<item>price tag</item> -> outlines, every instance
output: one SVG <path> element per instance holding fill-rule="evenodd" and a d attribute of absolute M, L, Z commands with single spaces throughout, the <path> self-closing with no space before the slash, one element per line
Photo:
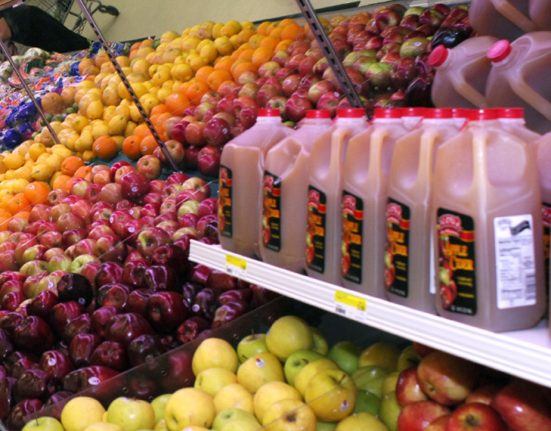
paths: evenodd
<path fill-rule="evenodd" d="M 231 255 L 226 255 L 226 269 L 229 274 L 238 278 L 246 274 L 247 268 L 247 260 Z"/>
<path fill-rule="evenodd" d="M 366 313 L 367 303 L 366 299 L 360 297 L 353 294 L 348 293 L 341 291 L 335 291 L 335 306 L 336 312 L 342 315 L 355 320 L 360 321 L 366 321 Z"/>

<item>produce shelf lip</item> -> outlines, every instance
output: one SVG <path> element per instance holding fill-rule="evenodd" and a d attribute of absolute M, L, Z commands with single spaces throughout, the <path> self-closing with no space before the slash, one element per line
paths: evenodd
<path fill-rule="evenodd" d="M 551 338 L 548 331 L 547 322 L 542 322 L 536 327 L 531 329 L 506 333 L 496 333 L 456 322 L 346 289 L 223 250 L 218 246 L 212 246 L 196 241 L 191 241 L 190 260 L 233 275 L 299 301 L 336 314 L 335 293 L 342 292 L 353 295 L 366 303 L 366 312 L 345 316 L 367 325 L 395 335 L 419 342 L 481 364 L 551 388 Z M 234 267 L 236 261 L 244 264 L 236 271 Z M 232 264 L 228 267 L 228 255 Z"/>

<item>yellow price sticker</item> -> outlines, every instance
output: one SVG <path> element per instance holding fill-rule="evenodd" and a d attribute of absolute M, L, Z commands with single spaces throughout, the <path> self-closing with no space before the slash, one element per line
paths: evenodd
<path fill-rule="evenodd" d="M 367 300 L 353 294 L 348 293 L 341 291 L 336 291 L 335 294 L 336 311 L 340 314 L 353 319 L 358 320 L 364 320 L 367 307 Z"/>
<path fill-rule="evenodd" d="M 237 277 L 244 274 L 247 269 L 247 261 L 239 257 L 231 255 L 226 255 L 226 269 L 228 273 Z"/>

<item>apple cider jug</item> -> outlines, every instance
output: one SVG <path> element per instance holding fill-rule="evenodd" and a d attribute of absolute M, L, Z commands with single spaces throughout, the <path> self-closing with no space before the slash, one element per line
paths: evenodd
<path fill-rule="evenodd" d="M 448 108 L 426 109 L 424 119 L 418 129 L 414 130 L 397 140 L 392 158 L 388 188 L 388 195 L 385 211 L 385 223 L 380 229 L 386 228 L 386 240 L 383 252 L 384 276 L 383 280 L 386 297 L 390 301 L 423 311 L 434 313 L 434 303 L 433 294 L 435 287 L 430 270 L 431 250 L 433 243 L 430 238 L 430 202 L 433 180 L 434 162 L 437 148 L 458 133 L 457 121 L 452 117 L 452 109 Z"/>
<path fill-rule="evenodd" d="M 331 133 L 331 140 L 320 140 L 311 152 L 308 184 L 306 241 L 305 256 L 306 271 L 309 276 L 334 284 L 340 284 L 341 209 L 341 201 L 343 166 L 345 156 L 350 139 L 368 127 L 364 109 L 360 108 L 339 109 Z"/>
<path fill-rule="evenodd" d="M 304 119 L 299 124 L 298 130 L 281 141 L 269 150 L 265 158 L 263 185 L 263 200 L 260 228 L 260 255 L 263 261 L 296 272 L 304 271 L 305 241 L 306 230 L 308 185 L 310 154 L 312 149 L 331 140 L 332 122 L 329 110 L 308 110 Z"/>
<path fill-rule="evenodd" d="M 468 39 L 451 49 L 441 45 L 437 46 L 431 53 L 427 62 L 436 69 L 431 95 L 435 105 L 441 107 L 483 108 L 487 105 L 485 93 L 487 78 L 491 68 L 491 62 L 486 56 L 488 49 L 498 40 L 488 35 Z"/>
<path fill-rule="evenodd" d="M 550 260 L 551 250 L 551 168 L 551 132 L 539 138 L 535 145 L 540 185 L 542 201 L 542 206 L 541 210 L 543 230 L 544 257 L 545 283 L 547 294 L 549 294 L 549 288 L 551 277 L 550 273 L 551 269 Z"/>
<path fill-rule="evenodd" d="M 546 309 L 544 286 L 543 253 L 541 210 L 541 196 L 534 151 L 528 144 L 501 127 L 496 110 L 479 110 L 472 113 L 469 123 L 461 132 L 438 148 L 435 164 L 432 202 L 431 207 L 433 235 L 436 244 L 434 264 L 438 282 L 438 295 L 434 295 L 437 314 L 450 319 L 496 332 L 524 329 L 535 325 L 542 317 Z"/>
<path fill-rule="evenodd" d="M 372 124 L 367 130 L 354 136 L 349 143 L 343 168 L 342 215 L 341 280 L 344 287 L 378 297 L 384 298 L 384 288 L 383 281 L 384 271 L 383 263 L 385 239 L 385 215 L 388 179 L 395 141 L 409 132 L 401 118 L 405 110 L 400 108 L 389 108 L 387 109 L 375 109 Z"/>
<path fill-rule="evenodd" d="M 265 153 L 274 145 L 293 131 L 282 123 L 279 109 L 260 109 L 255 125 L 241 134 L 225 145 L 222 153 L 219 177 L 219 190 L 218 217 L 220 242 L 223 248 L 249 257 L 253 257 L 259 254 L 258 244 L 259 206 Z"/>

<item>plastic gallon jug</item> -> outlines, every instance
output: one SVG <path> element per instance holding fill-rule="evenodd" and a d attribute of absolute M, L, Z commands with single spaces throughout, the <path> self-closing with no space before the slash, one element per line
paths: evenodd
<path fill-rule="evenodd" d="M 549 2 L 545 0 L 472 0 L 469 9 L 469 18 L 472 26 L 478 34 L 485 35 L 491 35 L 500 38 L 508 38 L 513 40 L 521 36 L 525 33 L 540 30 L 548 29 L 551 21 L 544 21 L 538 20 L 539 25 L 544 24 L 546 27 L 540 27 L 530 18 L 530 8 L 536 12 L 536 4 L 538 4 L 540 12 L 544 12 L 541 8 L 545 9 L 542 4 L 547 3 L 547 9 L 549 9 Z"/>
<path fill-rule="evenodd" d="M 524 112 L 524 108 L 499 108 L 497 112 L 499 122 L 502 129 L 516 136 L 534 148 L 536 143 L 541 137 L 541 135 L 532 131 L 526 127 Z"/>
<path fill-rule="evenodd" d="M 419 126 L 420 126 L 421 122 L 424 117 L 424 113 L 427 108 L 415 107 L 409 107 L 407 108 L 400 108 L 401 110 L 403 125 L 407 130 L 412 130 Z"/>
<path fill-rule="evenodd" d="M 452 116 L 452 110 L 448 108 L 439 108 L 426 111 L 422 126 L 397 140 L 391 164 L 385 217 L 386 239 L 384 254 L 384 286 L 388 300 L 420 310 L 434 313 L 434 301 L 430 286 L 433 278 L 430 274 L 431 239 L 430 230 L 430 202 L 434 164 L 437 148 L 459 132 L 455 120 Z"/>
<path fill-rule="evenodd" d="M 432 100 L 435 105 L 441 107 L 452 107 L 477 108 L 485 107 L 487 103 L 485 94 L 487 79 L 492 63 L 486 56 L 488 49 L 498 40 L 490 36 L 482 36 L 468 39 L 452 49 L 439 45 L 432 51 L 427 62 L 436 69 L 432 90 Z"/>
<path fill-rule="evenodd" d="M 488 51 L 487 57 L 492 60 L 492 68 L 488 77 L 486 95 L 489 107 L 521 107 L 525 109 L 526 125 L 532 130 L 539 133 L 544 133 L 551 130 L 551 81 L 548 76 L 551 65 L 551 32 L 535 32 L 523 36 L 511 43 L 505 40 L 497 41 Z"/>
<path fill-rule="evenodd" d="M 550 277 L 550 249 L 551 227 L 551 142 L 551 132 L 540 138 L 535 145 L 536 149 L 538 169 L 542 200 L 542 213 L 543 235 L 546 288 L 549 293 Z"/>
<path fill-rule="evenodd" d="M 334 284 L 340 284 L 341 210 L 340 212 L 342 187 L 343 165 L 349 140 L 357 134 L 365 130 L 368 126 L 364 110 L 360 108 L 338 109 L 330 140 L 322 140 L 311 150 L 308 188 L 306 242 L 305 255 L 306 271 L 309 276 Z"/>
<path fill-rule="evenodd" d="M 434 235 L 437 243 L 435 264 L 438 276 L 438 293 L 435 297 L 437 312 L 444 317 L 493 331 L 507 331 L 527 328 L 537 324 L 546 309 L 543 270 L 543 242 L 539 240 L 541 233 L 541 198 L 534 151 L 521 139 L 503 130 L 497 119 L 496 112 L 480 110 L 463 131 L 438 148 L 435 167 L 432 206 Z"/>
<path fill-rule="evenodd" d="M 329 110 L 311 110 L 306 112 L 306 117 L 300 122 L 298 130 L 274 146 L 267 154 L 265 158 L 263 185 L 263 200 L 261 220 L 261 231 L 260 256 L 266 262 L 290 270 L 298 272 L 304 270 L 305 242 L 307 210 L 306 204 L 308 196 L 309 164 L 310 152 L 317 145 L 323 145 L 331 140 L 332 123 Z"/>
<path fill-rule="evenodd" d="M 219 177 L 219 192 L 218 213 L 220 242 L 224 249 L 251 257 L 258 255 L 258 248 L 259 204 L 261 197 L 261 188 L 263 173 L 264 155 L 272 146 L 290 134 L 292 130 L 282 124 L 279 109 L 260 109 L 255 125 L 232 140 L 225 145 L 222 153 Z"/>
<path fill-rule="evenodd" d="M 403 110 L 399 108 L 375 109 L 372 125 L 365 131 L 355 136 L 350 140 L 343 169 L 342 216 L 341 277 L 344 287 L 382 298 L 384 297 L 384 276 L 385 214 L 387 195 L 387 186 L 391 160 L 396 140 L 408 132 L 401 118 Z"/>

